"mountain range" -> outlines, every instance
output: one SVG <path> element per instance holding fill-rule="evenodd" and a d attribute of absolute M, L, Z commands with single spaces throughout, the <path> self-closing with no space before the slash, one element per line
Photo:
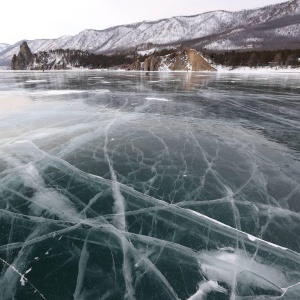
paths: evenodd
<path fill-rule="evenodd" d="M 63 36 L 56 39 L 48 39 L 26 40 L 33 53 L 58 49 L 77 49 L 97 53 L 110 54 L 122 51 L 129 51 L 137 49 L 143 50 L 151 48 L 160 48 L 184 44 L 199 50 L 204 48 L 211 50 L 245 50 L 254 49 L 259 50 L 266 49 L 270 50 L 279 49 L 293 49 L 300 48 L 300 0 L 293 0 L 279 4 L 271 5 L 256 9 L 233 12 L 225 11 L 214 11 L 191 16 L 182 16 L 154 21 L 145 21 L 133 24 L 116 26 L 103 30 L 97 30 L 87 29 L 74 36 Z M 9 65 L 13 55 L 18 53 L 22 40 L 12 45 L 0 44 L 0 65 Z"/>

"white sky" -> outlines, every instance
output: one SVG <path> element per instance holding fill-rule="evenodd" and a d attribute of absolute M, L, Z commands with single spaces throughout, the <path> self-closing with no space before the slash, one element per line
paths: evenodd
<path fill-rule="evenodd" d="M 193 15 L 212 10 L 225 10 L 234 11 L 244 9 L 261 7 L 266 5 L 283 2 L 285 0 L 174 0 L 66 0 L 52 0 L 48 1 L 34 0 L 2 0 L 0 6 L 0 43 L 7 43 L 12 44 L 22 39 L 57 38 L 63 35 L 74 35 L 85 29 L 104 29 L 112 26 L 132 23 L 147 20 L 155 20 L 174 16 Z"/>

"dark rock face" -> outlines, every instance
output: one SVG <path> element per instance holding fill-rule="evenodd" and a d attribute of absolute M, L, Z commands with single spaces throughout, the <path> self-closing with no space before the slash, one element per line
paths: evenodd
<path fill-rule="evenodd" d="M 160 61 L 161 60 L 157 57 L 150 56 L 148 59 L 147 57 L 143 64 L 143 68 L 141 68 L 145 71 L 157 71 L 159 67 Z"/>
<path fill-rule="evenodd" d="M 32 53 L 30 49 L 27 44 L 27 42 L 23 42 L 20 46 L 20 50 L 17 56 L 15 55 L 13 56 L 11 64 L 11 69 L 14 70 L 21 70 L 26 69 L 31 62 L 32 58 Z"/>
<path fill-rule="evenodd" d="M 131 64 L 127 65 L 124 65 L 120 67 L 122 68 L 129 71 L 137 71 L 141 70 L 141 64 L 139 60 L 136 61 Z"/>

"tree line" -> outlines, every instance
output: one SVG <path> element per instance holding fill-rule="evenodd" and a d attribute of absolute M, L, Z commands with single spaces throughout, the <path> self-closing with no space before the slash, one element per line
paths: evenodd
<path fill-rule="evenodd" d="M 81 55 L 81 53 L 76 51 L 71 54 L 70 55 L 70 61 L 73 62 L 75 67 L 77 66 L 81 66 L 87 68 L 108 68 L 125 64 L 129 64 L 133 62 L 133 59 L 131 55 L 125 54 L 119 53 L 121 54 L 107 55 L 90 53 L 87 55 Z"/>
<path fill-rule="evenodd" d="M 270 50 L 258 51 L 260 50 L 252 51 L 244 51 L 246 52 L 238 51 L 215 52 L 204 50 L 203 53 L 204 55 L 216 64 L 235 68 L 241 66 L 255 67 L 264 66 L 283 66 L 300 67 L 300 49 L 293 50 L 289 49 L 283 50 Z"/>

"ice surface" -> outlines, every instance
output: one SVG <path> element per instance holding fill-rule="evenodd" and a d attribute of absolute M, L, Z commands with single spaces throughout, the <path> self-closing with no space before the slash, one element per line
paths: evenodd
<path fill-rule="evenodd" d="M 254 75 L 193 73 L 150 73 L 148 77 L 142 73 L 101 73 L 101 80 L 97 80 L 99 72 L 83 72 L 20 73 L 6 72 L 0 73 L 0 233 L 0 299 L 74 299 L 78 300 L 111 299 L 226 299 L 300 299 L 300 171 L 300 126 L 299 75 L 266 75 L 263 80 Z M 27 80 L 44 80 L 44 83 L 28 84 Z M 154 99 L 171 99 L 171 101 L 148 101 Z"/>

